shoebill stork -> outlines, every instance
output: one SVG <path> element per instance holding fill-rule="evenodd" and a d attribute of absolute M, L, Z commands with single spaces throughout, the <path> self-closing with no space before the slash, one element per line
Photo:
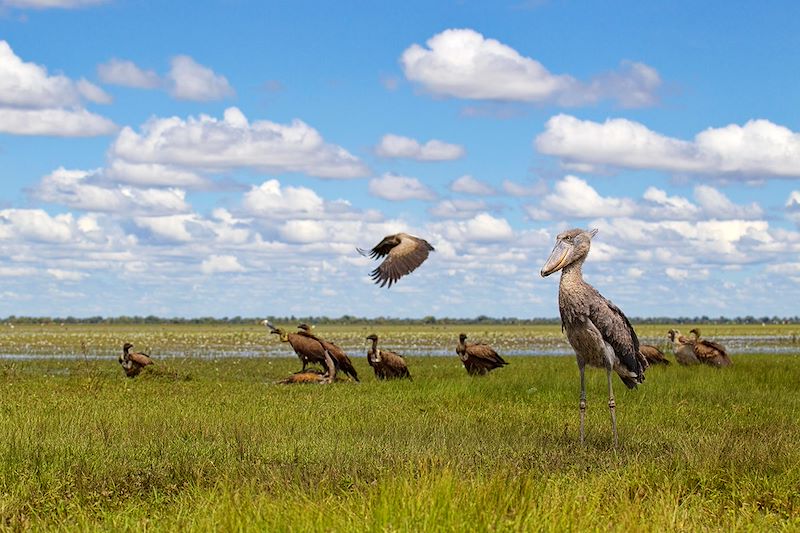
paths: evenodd
<path fill-rule="evenodd" d="M 371 279 L 382 288 L 388 284 L 389 288 L 403 276 L 412 272 L 426 260 L 430 252 L 435 250 L 426 240 L 404 233 L 398 233 L 383 238 L 381 242 L 368 251 L 358 248 L 357 251 L 363 256 L 374 259 L 386 257 L 380 265 L 371 272 Z"/>
<path fill-rule="evenodd" d="M 558 235 L 555 246 L 541 271 L 543 278 L 561 270 L 561 277 L 559 287 L 559 306 L 562 328 L 576 354 L 581 383 L 580 404 L 580 436 L 582 444 L 585 438 L 584 427 L 586 404 L 586 393 L 584 371 L 586 365 L 607 369 L 609 404 L 615 448 L 618 444 L 612 376 L 612 371 L 617 373 L 625 385 L 632 390 L 643 381 L 647 362 L 641 354 L 637 336 L 628 319 L 618 307 L 605 298 L 592 286 L 584 281 L 582 275 L 582 266 L 590 250 L 591 239 L 596 235 L 597 230 L 585 231 L 581 229 L 572 229 Z"/>
<path fill-rule="evenodd" d="M 670 361 L 666 359 L 665 355 L 658 347 L 647 344 L 640 344 L 640 352 L 647 361 L 648 365 L 658 364 L 669 365 Z"/>
<path fill-rule="evenodd" d="M 732 365 L 732 361 L 723 345 L 715 342 L 706 340 L 700 338 L 700 332 L 697 327 L 689 331 L 694 336 L 693 341 L 694 354 L 700 362 L 713 366 L 718 367 L 728 366 Z"/>
<path fill-rule="evenodd" d="M 320 341 L 302 334 L 302 332 L 294 333 L 288 333 L 284 329 L 273 326 L 267 319 L 261 322 L 270 329 L 270 333 L 279 335 L 281 342 L 288 342 L 295 352 L 303 365 L 302 370 L 297 373 L 305 373 L 308 363 L 317 363 L 323 365 L 326 370 L 325 374 L 329 382 L 332 380 L 331 376 L 335 376 L 335 363 L 333 358 L 327 349 L 326 350 Z"/>
<path fill-rule="evenodd" d="M 296 333 L 319 342 L 331 355 L 334 358 L 337 368 L 357 382 L 359 382 L 357 372 L 347 354 L 338 346 L 317 336 L 311 332 L 312 326 L 302 323 L 297 326 L 300 331 Z"/>
<path fill-rule="evenodd" d="M 377 379 L 394 379 L 405 378 L 412 379 L 403 356 L 388 350 L 382 350 L 377 347 L 378 337 L 376 334 L 372 334 L 365 338 L 372 341 L 372 345 L 367 354 L 367 358 L 368 362 L 373 369 Z"/>
<path fill-rule="evenodd" d="M 684 336 L 677 330 L 670 329 L 668 333 L 668 337 L 673 344 L 673 352 L 678 363 L 683 366 L 698 364 L 699 361 L 694 351 L 694 342 Z"/>
<path fill-rule="evenodd" d="M 496 368 L 504 366 L 508 364 L 491 346 L 485 343 L 466 343 L 467 334 L 461 333 L 459 336 L 459 342 L 456 348 L 456 352 L 461 360 L 469 375 L 484 375 Z"/>
<path fill-rule="evenodd" d="M 123 346 L 123 354 L 119 356 L 118 360 L 124 371 L 127 377 L 131 378 L 137 376 L 145 366 L 152 365 L 153 361 L 148 354 L 137 352 L 130 352 L 131 348 L 133 348 L 133 344 L 126 342 Z"/>

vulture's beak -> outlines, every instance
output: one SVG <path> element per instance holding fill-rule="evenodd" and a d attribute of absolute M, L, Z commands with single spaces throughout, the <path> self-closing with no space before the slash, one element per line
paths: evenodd
<path fill-rule="evenodd" d="M 542 277 L 546 277 L 555 272 L 563 268 L 572 248 L 572 246 L 562 241 L 558 241 L 552 251 L 544 266 L 542 268 L 540 273 Z"/>

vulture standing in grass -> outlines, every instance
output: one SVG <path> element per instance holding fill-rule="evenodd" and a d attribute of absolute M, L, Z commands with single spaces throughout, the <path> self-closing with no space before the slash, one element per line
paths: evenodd
<path fill-rule="evenodd" d="M 508 364 L 492 347 L 484 343 L 466 343 L 467 334 L 461 333 L 459 336 L 459 342 L 456 348 L 456 352 L 461 360 L 469 375 L 484 375 L 496 368 L 504 366 Z"/>
<path fill-rule="evenodd" d="M 381 379 L 411 378 L 410 374 L 405 361 L 403 357 L 394 352 L 386 350 L 382 350 L 377 347 L 378 339 L 376 334 L 372 334 L 365 338 L 372 341 L 372 345 L 367 354 L 368 362 L 374 371 L 376 378 Z"/>
<path fill-rule="evenodd" d="M 700 332 L 698 328 L 690 329 L 690 334 L 694 335 L 693 342 L 694 354 L 700 362 L 707 364 L 711 366 L 720 367 L 728 366 L 732 365 L 732 361 L 724 347 L 720 344 L 712 341 L 704 340 L 700 338 Z"/>
<path fill-rule="evenodd" d="M 657 347 L 649 344 L 640 344 L 640 352 L 647 361 L 648 365 L 658 364 L 669 365 L 670 361 L 666 358 L 664 353 Z"/>
<path fill-rule="evenodd" d="M 380 265 L 371 272 L 371 279 L 382 287 L 386 286 L 390 287 L 403 276 L 409 274 L 423 263 L 434 248 L 426 240 L 404 233 L 399 233 L 387 236 L 383 240 L 369 251 L 357 248 L 358 252 L 363 256 L 368 256 L 373 259 L 386 257 Z"/>
<path fill-rule="evenodd" d="M 133 348 L 133 344 L 126 342 L 123 346 L 123 353 L 118 359 L 120 364 L 125 372 L 126 376 L 130 378 L 137 376 L 145 366 L 152 365 L 153 361 L 148 354 L 137 352 L 130 352 L 131 348 Z"/>
<path fill-rule="evenodd" d="M 284 329 L 275 327 L 267 320 L 261 322 L 270 329 L 270 333 L 278 335 L 281 341 L 289 343 L 303 364 L 302 369 L 299 373 L 305 372 L 306 368 L 309 363 L 314 364 L 320 364 L 324 366 L 326 370 L 325 376 L 329 376 L 335 374 L 335 364 L 331 355 L 324 347 L 320 341 L 312 336 L 305 335 L 304 332 L 292 333 L 287 333 Z"/>
<path fill-rule="evenodd" d="M 351 377 L 354 381 L 359 382 L 357 372 L 348 356 L 341 348 L 336 345 L 317 336 L 311 332 L 311 326 L 304 323 L 297 326 L 300 331 L 296 334 L 305 336 L 318 342 L 331 354 L 338 369 L 347 375 Z"/>
<path fill-rule="evenodd" d="M 584 424 L 586 405 L 586 396 L 584 370 L 586 364 L 606 369 L 609 398 L 608 404 L 610 412 L 615 448 L 618 444 L 612 376 L 612 372 L 616 372 L 627 387 L 632 389 L 644 381 L 647 362 L 641 354 L 637 335 L 624 313 L 615 305 L 605 298 L 593 287 L 584 281 L 582 275 L 582 266 L 590 250 L 590 242 L 598 230 L 587 231 L 573 228 L 558 235 L 555 246 L 541 271 L 543 278 L 562 270 L 559 288 L 559 307 L 562 327 L 576 354 L 580 375 L 581 386 L 580 403 L 580 439 L 584 443 Z"/>
<path fill-rule="evenodd" d="M 698 364 L 699 361 L 694 351 L 694 342 L 684 336 L 677 330 L 670 329 L 668 333 L 668 337 L 673 344 L 673 352 L 678 363 L 682 365 L 689 365 Z"/>

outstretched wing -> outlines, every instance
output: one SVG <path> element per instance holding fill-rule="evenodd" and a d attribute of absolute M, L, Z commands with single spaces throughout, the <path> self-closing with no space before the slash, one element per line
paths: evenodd
<path fill-rule="evenodd" d="M 614 350 L 622 366 L 637 376 L 634 380 L 622 378 L 626 385 L 631 389 L 644 380 L 644 371 L 647 367 L 647 362 L 641 354 L 637 335 L 629 321 L 622 311 L 614 304 L 595 291 L 597 304 L 590 307 L 589 318 L 600 332 L 603 338 Z"/>
<path fill-rule="evenodd" d="M 403 276 L 412 272 L 423 263 L 434 248 L 424 239 L 405 235 L 400 238 L 400 243 L 393 247 L 386 253 L 387 257 L 377 268 L 372 271 L 371 276 L 374 282 L 382 287 L 386 286 L 390 287 Z M 374 248 L 373 253 L 381 246 Z"/>
<path fill-rule="evenodd" d="M 397 245 L 399 241 L 397 235 L 390 235 L 383 238 L 381 242 L 370 250 L 366 251 L 360 248 L 355 249 L 363 256 L 368 256 L 373 259 L 374 259 L 386 256 L 391 250 L 391 249 Z"/>

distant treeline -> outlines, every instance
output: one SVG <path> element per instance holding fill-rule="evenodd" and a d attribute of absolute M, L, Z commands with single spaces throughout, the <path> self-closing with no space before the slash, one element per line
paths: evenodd
<path fill-rule="evenodd" d="M 428 324 L 453 325 L 468 324 L 517 325 L 548 325 L 561 323 L 559 318 L 522 318 L 506 317 L 498 318 L 482 315 L 472 318 L 439 318 L 432 316 L 417 318 L 397 318 L 385 317 L 369 318 L 344 315 L 337 318 L 318 316 L 297 317 L 293 316 L 276 317 L 270 316 L 266 318 L 275 323 L 341 324 L 372 324 L 400 325 L 407 324 L 421 325 Z M 108 317 L 97 316 L 80 318 L 74 317 L 29 317 L 10 315 L 1 322 L 19 324 L 38 324 L 47 323 L 70 324 L 254 324 L 261 323 L 264 317 L 208 317 L 186 318 L 177 317 L 169 318 L 153 316 L 130 316 Z M 749 316 L 732 318 L 700 316 L 701 317 L 661 317 L 631 318 L 632 323 L 645 324 L 800 324 L 800 317 L 759 317 Z"/>

